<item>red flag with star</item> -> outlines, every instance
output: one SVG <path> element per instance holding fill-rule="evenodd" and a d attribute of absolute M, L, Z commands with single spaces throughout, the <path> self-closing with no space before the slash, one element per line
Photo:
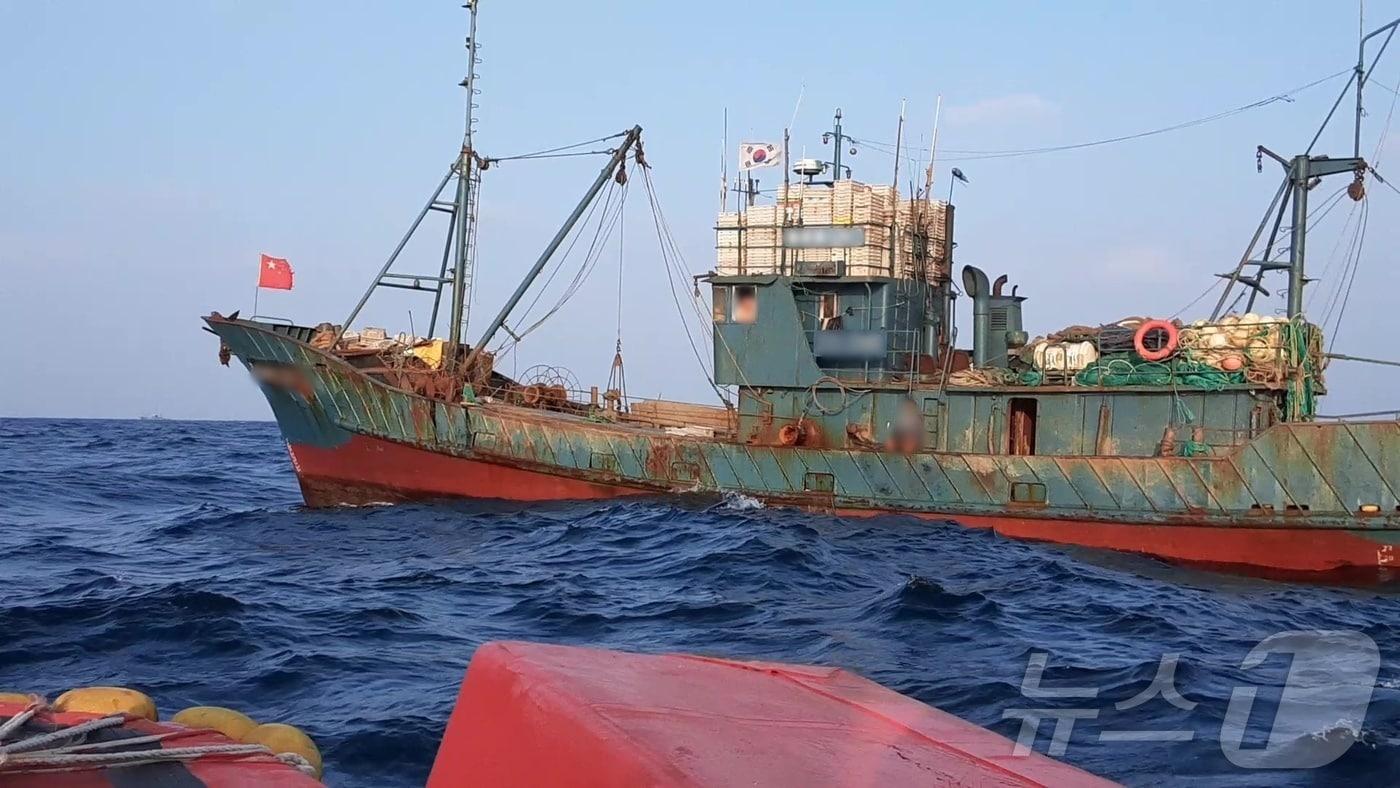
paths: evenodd
<path fill-rule="evenodd" d="M 290 290 L 293 286 L 294 273 L 287 259 L 274 257 L 264 254 L 260 254 L 260 272 L 258 283 L 259 288 Z"/>

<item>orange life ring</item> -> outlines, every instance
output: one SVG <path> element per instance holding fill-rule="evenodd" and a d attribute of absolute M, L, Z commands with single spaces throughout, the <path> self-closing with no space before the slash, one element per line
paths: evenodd
<path fill-rule="evenodd" d="M 1175 353 L 1179 344 L 1179 330 L 1173 322 L 1157 319 L 1144 321 L 1138 328 L 1134 335 L 1134 347 L 1139 356 L 1150 362 L 1162 361 Z M 1166 340 L 1156 350 L 1149 350 L 1145 345 L 1145 340 L 1149 333 L 1159 331 L 1165 332 Z"/>

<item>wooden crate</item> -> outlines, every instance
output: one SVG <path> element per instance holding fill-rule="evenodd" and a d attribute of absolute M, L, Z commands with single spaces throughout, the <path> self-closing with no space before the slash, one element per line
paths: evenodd
<path fill-rule="evenodd" d="M 779 225 L 779 214 L 777 205 L 758 205 L 747 208 L 744 214 L 745 224 L 750 227 L 770 227 Z"/>
<path fill-rule="evenodd" d="M 749 207 L 740 212 L 721 212 L 717 225 L 718 270 L 727 273 L 776 272 L 783 264 L 782 227 L 795 226 L 860 227 L 864 232 L 864 246 L 850 248 L 788 250 L 786 257 L 789 270 L 799 263 L 843 262 L 848 276 L 894 276 L 940 280 L 947 279 L 951 210 L 943 201 L 904 198 L 892 186 L 877 186 L 844 179 L 833 184 L 785 184 L 779 188 L 776 204 Z M 927 243 L 924 259 L 916 261 L 914 253 L 925 238 Z"/>
<path fill-rule="evenodd" d="M 629 403 L 628 412 L 622 415 L 622 421 L 647 424 L 657 427 L 678 427 L 697 426 L 709 428 L 719 435 L 732 434 L 736 428 L 732 411 L 722 407 L 658 400 L 642 400 Z"/>

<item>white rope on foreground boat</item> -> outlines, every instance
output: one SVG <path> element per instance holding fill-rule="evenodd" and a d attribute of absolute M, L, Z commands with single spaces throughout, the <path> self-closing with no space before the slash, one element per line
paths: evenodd
<path fill-rule="evenodd" d="M 4 757 L 39 749 L 52 742 L 61 741 L 102 729 L 121 726 L 125 721 L 125 716 L 115 715 L 91 720 L 66 728 L 20 740 L 14 743 L 0 746 L 0 769 L 8 759 Z"/>
<path fill-rule="evenodd" d="M 156 743 L 186 732 L 176 731 L 98 742 L 51 745 L 102 730 L 121 726 L 128 720 L 122 714 L 96 719 L 0 745 L 0 774 L 69 771 L 110 767 L 117 768 L 163 763 L 186 762 L 209 757 L 230 757 L 237 759 L 259 756 L 270 756 L 311 776 L 315 776 L 315 768 L 306 758 L 293 753 L 276 754 L 261 744 L 205 745 L 117 752 L 91 752 L 95 750 Z M 0 743 L 31 720 L 43 706 L 35 703 L 0 725 Z"/>

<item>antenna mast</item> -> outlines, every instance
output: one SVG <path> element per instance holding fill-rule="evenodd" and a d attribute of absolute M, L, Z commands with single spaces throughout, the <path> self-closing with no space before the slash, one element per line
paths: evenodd
<path fill-rule="evenodd" d="M 1251 305 L 1255 295 L 1270 295 L 1261 283 L 1264 274 L 1275 269 L 1288 272 L 1287 314 L 1290 320 L 1302 316 L 1304 306 L 1303 289 L 1309 281 L 1305 276 L 1308 193 L 1320 178 L 1336 174 L 1351 174 L 1353 181 L 1346 188 L 1347 196 L 1358 202 L 1365 197 L 1364 177 L 1370 166 L 1360 155 L 1361 124 L 1364 116 L 1363 91 L 1372 71 L 1400 27 L 1399 18 L 1361 37 L 1358 47 L 1358 58 L 1352 74 L 1303 154 L 1286 159 L 1261 145 L 1256 149 L 1260 172 L 1265 155 L 1281 166 L 1285 173 L 1280 188 L 1235 270 L 1216 275 L 1228 281 L 1211 315 L 1211 320 L 1217 319 L 1223 312 L 1234 286 L 1240 284 L 1252 290 Z M 1311 153 L 1353 85 L 1356 93 L 1352 158 L 1335 158 Z M 1268 259 L 1286 209 L 1291 208 L 1289 258 L 1287 263 Z M 1278 211 L 1274 230 L 1261 258 L 1255 259 L 1253 253 L 1276 206 Z M 1384 35 L 1368 69 L 1366 61 L 1366 42 Z M 1245 267 L 1257 266 L 1253 275 L 1245 275 Z"/>
<path fill-rule="evenodd" d="M 476 86 L 476 67 L 478 63 L 477 21 L 479 0 L 466 0 L 463 7 L 469 11 L 470 22 L 466 46 L 468 54 L 468 67 L 466 76 L 460 84 L 466 90 L 464 133 L 461 151 L 455 167 L 458 183 L 454 202 L 455 222 L 453 237 L 453 284 L 452 321 L 449 334 L 450 358 L 454 359 L 470 314 L 470 296 L 475 264 L 478 195 L 480 182 L 480 159 L 475 153 L 473 141 Z"/>
<path fill-rule="evenodd" d="M 381 268 L 372 283 L 341 325 L 335 339 L 337 343 L 354 322 L 376 289 L 382 287 L 433 293 L 433 306 L 427 330 L 428 337 L 435 335 L 444 294 L 448 287 L 452 289 L 448 363 L 455 364 L 463 332 L 468 319 L 475 258 L 480 174 L 490 163 L 475 152 L 473 140 L 476 87 L 476 67 L 479 62 L 476 37 L 478 0 L 467 0 L 462 7 L 469 11 L 470 23 L 466 45 L 469 63 L 466 77 L 459 83 L 467 92 L 464 135 L 460 151 L 439 184 Z M 390 272 L 398 258 L 430 212 L 448 214 L 449 220 L 437 275 Z M 456 179 L 454 199 L 446 200 L 447 189 Z"/>

